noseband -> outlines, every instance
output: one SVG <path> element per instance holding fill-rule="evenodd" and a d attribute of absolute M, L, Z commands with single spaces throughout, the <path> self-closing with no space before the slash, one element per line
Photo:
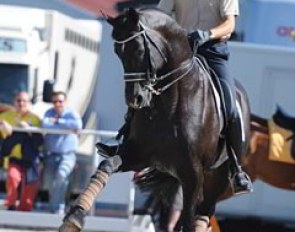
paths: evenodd
<path fill-rule="evenodd" d="M 193 67 L 195 62 L 194 58 L 189 59 L 181 63 L 181 64 L 178 68 L 174 69 L 167 73 L 161 76 L 157 76 L 157 71 L 152 64 L 151 58 L 150 51 L 148 44 L 149 43 L 153 45 L 159 53 L 163 59 L 165 63 L 167 63 L 167 59 L 162 51 L 152 39 L 147 32 L 148 30 L 152 30 L 144 25 L 140 20 L 139 22 L 140 31 L 130 36 L 123 40 L 114 40 L 114 43 L 120 44 L 124 47 L 126 43 L 130 42 L 140 36 L 143 36 L 144 41 L 145 55 L 145 59 L 148 66 L 146 72 L 124 72 L 124 80 L 127 84 L 127 82 L 145 82 L 144 87 L 156 95 L 159 95 L 174 84 L 184 77 L 191 71 Z M 179 76 L 169 82 L 164 86 L 160 88 L 155 88 L 156 85 L 161 81 L 181 71 L 183 71 Z M 139 78 L 131 78 L 136 76 Z"/>

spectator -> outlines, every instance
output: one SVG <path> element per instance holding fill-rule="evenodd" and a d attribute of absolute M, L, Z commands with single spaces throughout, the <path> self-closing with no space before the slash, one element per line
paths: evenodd
<path fill-rule="evenodd" d="M 71 134 L 49 134 L 45 136 L 45 164 L 44 177 L 49 185 L 49 203 L 50 211 L 53 213 L 63 214 L 65 206 L 65 197 L 69 181 L 69 177 L 76 163 L 76 156 L 75 151 L 78 146 L 78 135 L 73 133 Z M 80 116 L 72 110 L 66 107 L 66 94 L 63 92 L 53 92 L 52 99 L 53 107 L 46 112 L 42 122 L 43 128 L 78 130 L 82 128 L 82 122 Z"/>
<path fill-rule="evenodd" d="M 30 126 L 39 127 L 41 123 L 41 120 L 29 110 L 30 106 L 30 102 L 29 95 L 25 92 L 19 92 L 16 96 L 14 102 L 15 109 L 11 109 L 5 112 L 0 114 L 0 137 L 4 140 L 1 147 L 0 156 L 2 160 L 5 156 L 7 171 L 6 189 L 7 193 L 5 201 L 5 205 L 8 210 L 32 211 L 34 200 L 38 190 L 39 168 L 39 149 L 42 143 L 42 136 L 39 134 L 13 132 L 12 128 L 13 126 L 26 128 Z M 18 206 L 16 203 L 18 198 L 18 188 L 21 187 L 20 197 Z"/>

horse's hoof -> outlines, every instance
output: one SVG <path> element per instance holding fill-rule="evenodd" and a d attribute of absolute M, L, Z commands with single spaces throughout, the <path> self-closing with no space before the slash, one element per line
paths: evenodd
<path fill-rule="evenodd" d="M 213 232 L 213 228 L 210 226 L 209 228 L 208 226 L 207 232 Z"/>
<path fill-rule="evenodd" d="M 195 222 L 195 232 L 212 232 L 212 230 L 210 224 L 210 220 L 208 216 L 198 216 L 196 221 Z"/>
<path fill-rule="evenodd" d="M 63 220 L 63 224 L 62 225 L 59 229 L 59 232 L 77 232 L 82 231 L 83 225 L 84 227 L 85 222 L 84 218 L 86 214 L 84 210 L 81 207 L 77 206 L 73 206 L 75 207 L 71 207 L 70 211 L 68 212 Z"/>
<path fill-rule="evenodd" d="M 65 221 L 59 228 L 59 232 L 79 232 L 81 231 L 80 228 L 79 228 L 75 225 L 72 223 L 68 221 Z"/>
<path fill-rule="evenodd" d="M 197 227 L 195 230 L 195 232 L 213 232 L 212 227 L 206 227 L 208 228 L 202 227 Z"/>

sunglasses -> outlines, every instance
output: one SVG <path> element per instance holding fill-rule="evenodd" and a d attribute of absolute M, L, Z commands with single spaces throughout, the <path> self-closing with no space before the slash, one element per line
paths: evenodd
<path fill-rule="evenodd" d="M 51 102 L 54 104 L 59 103 L 63 103 L 65 101 L 61 100 L 55 100 Z"/>
<path fill-rule="evenodd" d="M 28 100 L 22 99 L 16 99 L 16 102 L 19 103 L 24 102 L 28 102 Z"/>

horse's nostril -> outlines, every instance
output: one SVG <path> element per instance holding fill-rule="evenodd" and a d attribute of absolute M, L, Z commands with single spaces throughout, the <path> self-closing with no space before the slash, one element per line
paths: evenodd
<path fill-rule="evenodd" d="M 139 94 L 136 98 L 136 102 L 139 106 L 143 101 L 143 97 L 140 95 Z"/>

